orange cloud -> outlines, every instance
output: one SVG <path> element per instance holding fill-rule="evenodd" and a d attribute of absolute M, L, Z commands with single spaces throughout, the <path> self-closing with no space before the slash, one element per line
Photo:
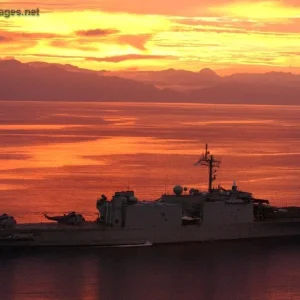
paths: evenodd
<path fill-rule="evenodd" d="M 62 35 L 51 33 L 28 32 L 1 31 L 0 32 L 0 48 L 2 52 L 2 53 L 19 51 L 23 51 L 27 49 L 32 48 L 38 45 L 39 41 L 46 39 L 49 40 Z"/>
<path fill-rule="evenodd" d="M 140 50 L 146 50 L 145 45 L 151 38 L 153 36 L 150 34 L 146 34 L 144 35 L 124 35 L 120 36 L 117 40 L 120 44 L 127 44 L 132 46 Z"/>
<path fill-rule="evenodd" d="M 125 61 L 130 60 L 137 60 L 166 59 L 176 59 L 176 57 L 172 56 L 157 55 L 153 55 L 131 54 L 118 56 L 102 57 L 81 56 L 79 54 L 78 56 L 74 55 L 53 55 L 49 54 L 33 53 L 29 53 L 27 54 L 21 54 L 20 56 L 42 57 L 47 58 L 47 57 L 54 58 L 62 58 L 69 59 L 67 58 L 78 59 L 83 59 L 86 61 L 110 62 L 116 63 Z"/>
<path fill-rule="evenodd" d="M 6 42 L 4 43 L 8 42 L 12 42 L 10 41 L 14 40 L 10 37 L 8 37 L 0 35 L 0 43 Z"/>
<path fill-rule="evenodd" d="M 117 63 L 129 60 L 135 60 L 154 59 L 175 59 L 175 58 L 171 56 L 159 55 L 149 55 L 133 54 L 129 54 L 127 55 L 113 56 L 100 58 L 94 57 L 87 57 L 86 60 L 89 60 L 101 62 L 110 62 Z"/>
<path fill-rule="evenodd" d="M 286 55 L 299 56 L 300 56 L 300 51 L 298 52 L 286 52 L 280 54 Z"/>
<path fill-rule="evenodd" d="M 300 57 L 291 53 L 298 51 L 300 34 L 300 1 L 296 0 L 252 1 L 236 0 L 187 0 L 183 1 L 159 0 L 146 1 L 141 4 L 140 0 L 88 0 L 80 2 L 73 0 L 46 0 L 42 3 L 19 0 L 15 2 L 9 2 L 9 6 L 22 9 L 39 7 L 41 11 L 40 18 L 18 18 L 12 17 L 8 20 L 0 20 L 0 49 L 2 54 L 26 61 L 38 58 L 49 62 L 74 64 L 81 67 L 95 69 L 100 67 L 95 61 L 101 62 L 101 68 L 110 69 L 129 69 L 133 67 L 142 70 L 174 68 L 179 69 L 199 70 L 204 67 L 219 68 L 229 68 L 233 66 L 253 66 L 273 68 L 300 67 Z"/>
<path fill-rule="evenodd" d="M 19 8 L 23 9 L 37 7 L 41 8 L 41 16 L 43 12 L 86 10 L 94 10 L 112 12 L 120 12 L 138 14 L 168 15 L 194 15 L 193 11 L 200 6 L 207 6 L 207 3 L 201 4 L 200 0 L 195 0 L 177 1 L 176 5 L 173 0 L 165 0 L 163 1 L 159 0 L 145 1 L 141 4 L 141 0 L 88 0 L 84 1 L 66 0 L 59 1 L 51 0 L 46 0 L 42 2 L 36 1 L 18 0 L 20 1 L 10 1 L 10 7 Z M 211 0 L 211 2 L 222 3 L 222 0 Z"/>
<path fill-rule="evenodd" d="M 204 1 L 194 0 L 177 1 L 171 0 L 160 0 L 144 1 L 141 5 L 141 0 L 88 0 L 84 1 L 66 0 L 56 1 L 58 0 L 46 0 L 42 2 L 36 1 L 18 0 L 20 1 L 11 1 L 7 2 L 11 7 L 24 9 L 38 7 L 41 9 L 41 14 L 47 12 L 95 10 L 105 12 L 115 12 L 146 15 L 184 16 L 202 16 L 231 15 L 237 13 L 236 7 L 244 16 L 249 17 L 252 12 L 268 17 L 268 9 L 270 13 L 270 16 L 274 16 L 274 12 L 279 8 L 289 7 L 290 10 L 300 7 L 299 0 L 276 0 L 272 1 L 266 0 L 253 0 L 249 1 L 239 0 L 202 0 Z M 215 8 L 212 12 L 211 8 Z"/>
<path fill-rule="evenodd" d="M 80 30 L 75 32 L 75 34 L 79 36 L 90 37 L 94 37 L 105 36 L 117 33 L 120 31 L 113 29 L 91 29 L 89 30 Z"/>
<path fill-rule="evenodd" d="M 35 35 L 34 33 L 29 33 L 17 32 L 17 33 L 5 31 L 0 31 L 0 46 L 1 52 L 7 54 L 5 55 L 10 55 L 11 52 L 20 51 L 36 46 L 38 43 L 38 37 L 42 37 L 44 37 L 44 33 L 40 36 L 40 34 Z"/>
<path fill-rule="evenodd" d="M 278 1 L 241 1 L 237 2 L 229 2 L 225 5 L 221 6 L 213 6 L 208 9 L 213 13 L 219 15 L 228 15 L 236 17 L 249 18 L 261 19 L 266 20 L 271 19 L 275 20 L 279 18 L 284 19 L 299 17 L 300 9 L 300 2 L 297 6 L 293 5 L 288 5 Z"/>
<path fill-rule="evenodd" d="M 181 18 L 179 19 L 174 19 L 174 23 L 179 25 L 174 27 L 174 31 L 199 31 L 197 32 L 205 31 L 220 32 L 243 33 L 258 33 L 267 34 L 265 33 L 279 34 L 300 33 L 300 18 L 295 18 L 282 21 L 282 20 L 275 21 L 270 22 L 268 21 L 258 22 L 254 20 L 248 20 L 232 18 L 213 18 L 212 20 L 208 20 L 203 18 Z"/>
<path fill-rule="evenodd" d="M 35 40 L 46 39 L 50 39 L 58 37 L 63 37 L 62 35 L 54 33 L 33 32 L 9 31 L 0 31 L 0 35 L 5 38 L 16 40 L 27 39 Z"/>
<path fill-rule="evenodd" d="M 97 51 L 98 49 L 97 47 L 93 47 L 80 42 L 81 41 L 73 40 L 54 40 L 49 43 L 49 45 L 53 47 L 64 48 L 76 49 L 84 51 Z"/>
<path fill-rule="evenodd" d="M 85 59 L 88 57 L 77 55 L 69 55 L 51 54 L 33 53 L 27 53 L 25 54 L 20 54 L 17 56 L 24 57 L 37 57 L 46 58 L 67 59 L 71 58 L 72 59 Z"/>

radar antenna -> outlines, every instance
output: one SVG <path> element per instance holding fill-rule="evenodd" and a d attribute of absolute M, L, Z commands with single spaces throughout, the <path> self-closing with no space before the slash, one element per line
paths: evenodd
<path fill-rule="evenodd" d="M 208 146 L 206 143 L 205 154 L 204 152 L 198 161 L 195 165 L 201 165 L 206 166 L 210 169 L 209 170 L 208 191 L 211 192 L 212 190 L 212 183 L 216 178 L 216 172 L 218 171 L 215 169 L 220 167 L 221 160 L 216 160 L 214 156 L 208 151 Z"/>

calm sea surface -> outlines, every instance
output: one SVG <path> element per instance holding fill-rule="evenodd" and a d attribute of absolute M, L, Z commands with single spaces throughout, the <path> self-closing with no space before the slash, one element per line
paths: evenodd
<path fill-rule="evenodd" d="M 201 104 L 99 103 L 31 102 L 0 102 L 0 212 L 13 214 L 19 222 L 34 221 L 43 221 L 42 212 L 59 213 L 75 210 L 84 214 L 86 218 L 92 220 L 96 218 L 96 199 L 103 193 L 110 197 L 116 190 L 133 189 L 140 200 L 156 199 L 166 192 L 171 192 L 176 183 L 190 188 L 194 187 L 207 190 L 208 170 L 204 167 L 194 166 L 204 149 L 204 144 L 208 143 L 212 153 L 222 160 L 215 183 L 230 189 L 233 179 L 237 182 L 239 189 L 251 192 L 257 197 L 269 199 L 276 205 L 300 205 L 300 187 L 299 183 L 300 167 L 300 106 L 205 105 Z"/>
<path fill-rule="evenodd" d="M 286 241 L 268 241 L 203 243 L 203 244 L 131 248 L 71 249 L 0 253 L 0 300 L 7 300 L 183 300 L 300 300 L 300 241 Z"/>
<path fill-rule="evenodd" d="M 204 149 L 204 144 L 208 143 L 212 153 L 222 160 L 215 185 L 220 184 L 228 189 L 234 179 L 241 190 L 250 191 L 258 198 L 267 198 L 277 205 L 300 205 L 299 189 L 300 161 L 300 106 L 203 105 L 195 104 L 79 103 L 11 102 L 0 102 L 0 212 L 13 214 L 18 222 L 43 221 L 42 212 L 59 213 L 75 210 L 83 213 L 90 221 L 96 218 L 96 199 L 103 193 L 110 197 L 115 190 L 134 189 L 139 199 L 157 199 L 163 192 L 171 192 L 174 185 L 179 183 L 190 188 L 207 189 L 207 168 L 193 166 Z M 58 249 L 40 251 L 0 252 L 0 300 L 200 300 L 300 300 L 300 241 L 275 241 L 227 242 L 186 245 L 132 248 Z"/>

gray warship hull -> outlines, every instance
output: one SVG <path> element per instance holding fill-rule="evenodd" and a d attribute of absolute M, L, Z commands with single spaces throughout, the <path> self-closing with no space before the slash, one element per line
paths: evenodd
<path fill-rule="evenodd" d="M 300 219 L 295 220 L 269 221 L 250 224 L 212 225 L 188 226 L 184 226 L 176 229 L 160 230 L 148 228 L 130 228 L 108 228 L 96 223 L 86 223 L 79 227 L 65 226 L 54 224 L 21 224 L 12 230 L 4 229 L 0 230 L 0 248 L 11 247 L 71 247 L 75 246 L 82 247 L 134 245 L 149 245 L 179 243 L 199 242 L 246 239 L 291 236 L 296 236 L 300 235 Z"/>
<path fill-rule="evenodd" d="M 268 200 L 254 198 L 251 193 L 239 191 L 235 182 L 228 191 L 220 186 L 216 189 L 212 188 L 212 183 L 215 178 L 215 169 L 221 163 L 211 155 L 206 144 L 206 150 L 197 164 L 208 166 L 209 170 L 209 183 L 208 192 L 203 192 L 193 188 L 186 193 L 188 189 L 176 184 L 173 195 L 164 194 L 160 199 L 153 201 L 138 201 L 133 191 L 116 192 L 109 202 L 104 194 L 97 201 L 96 205 L 99 215 L 97 222 L 86 222 L 82 215 L 72 212 L 67 215 L 52 217 L 45 215 L 47 219 L 59 222 L 55 224 L 16 224 L 15 220 L 10 216 L 3 214 L 0 219 L 0 247 L 31 247 L 105 246 L 142 245 L 215 241 L 263 238 L 273 237 L 296 236 L 300 235 L 300 207 L 280 208 L 270 206 Z M 11 225 L 11 229 L 3 228 Z"/>

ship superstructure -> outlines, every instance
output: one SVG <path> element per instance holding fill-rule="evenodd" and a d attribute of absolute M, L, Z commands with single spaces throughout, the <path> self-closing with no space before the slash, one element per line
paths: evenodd
<path fill-rule="evenodd" d="M 44 246 L 109 246 L 132 245 L 146 245 L 166 243 L 198 242 L 203 241 L 241 239 L 300 235 L 300 208 L 278 208 L 270 206 L 268 200 L 254 198 L 251 193 L 240 191 L 234 181 L 230 189 L 226 189 L 220 186 L 214 188 L 212 184 L 216 177 L 216 168 L 220 167 L 220 162 L 208 150 L 207 144 L 206 150 L 197 163 L 208 167 L 208 191 L 201 191 L 195 188 L 187 188 L 180 185 L 175 186 L 171 195 L 165 194 L 155 201 L 139 201 L 133 191 L 126 191 L 116 192 L 110 201 L 104 194 L 97 200 L 96 207 L 99 212 L 99 218 L 94 222 L 87 222 L 82 215 L 74 212 L 67 215 L 51 217 L 46 215 L 46 219 L 55 221 L 55 223 L 48 223 L 16 224 L 11 220 L 11 226 L 2 226 L 0 215 L 0 247 L 23 246 L 33 247 Z M 4 215 L 3 220 L 8 218 Z"/>

